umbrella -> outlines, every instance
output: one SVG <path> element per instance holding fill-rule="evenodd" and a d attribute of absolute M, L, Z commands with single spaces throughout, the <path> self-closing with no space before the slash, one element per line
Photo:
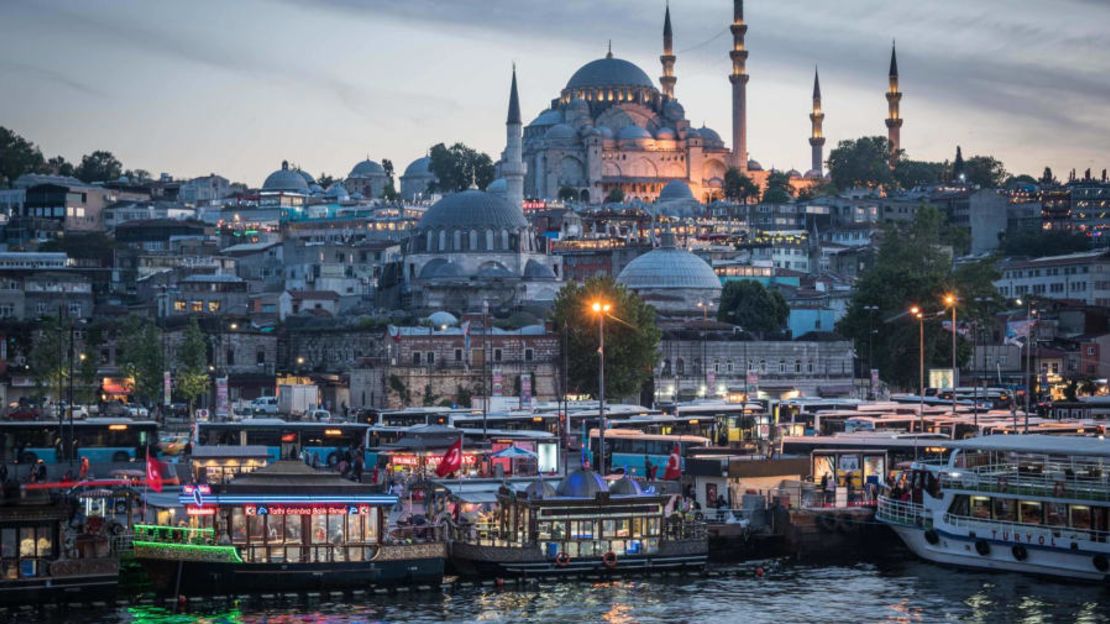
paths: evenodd
<path fill-rule="evenodd" d="M 529 458 L 536 458 L 538 457 L 536 453 L 518 447 L 514 445 L 510 445 L 510 446 L 497 452 L 492 454 L 491 457 L 496 458 L 522 459 Z"/>

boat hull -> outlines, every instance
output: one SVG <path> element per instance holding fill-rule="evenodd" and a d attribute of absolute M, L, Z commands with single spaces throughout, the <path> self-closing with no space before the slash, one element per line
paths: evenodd
<path fill-rule="evenodd" d="M 562 566 L 553 559 L 545 557 L 538 547 L 524 548 L 481 546 L 459 542 L 452 543 L 450 549 L 450 562 L 454 571 L 462 576 L 507 578 L 526 577 L 549 577 L 603 574 L 639 574 L 668 571 L 701 571 L 708 561 L 708 549 L 706 540 L 690 540 L 682 542 L 670 542 L 660 548 L 660 552 L 649 555 L 632 555 L 618 557 L 614 565 L 608 567 L 600 557 L 571 558 Z"/>
<path fill-rule="evenodd" d="M 1088 582 L 1110 582 L 1110 574 L 1097 569 L 1094 562 L 1099 553 L 1035 544 L 1017 544 L 1012 541 L 964 535 L 936 529 L 937 544 L 930 544 L 925 530 L 919 527 L 891 525 L 893 529 L 912 552 L 919 557 L 931 562 L 965 568 L 1005 572 L 1012 572 Z M 1024 549 L 1026 560 L 1018 560 L 1015 556 L 1015 547 L 1019 545 Z M 979 554 L 976 545 L 981 542 L 987 544 L 986 554 Z"/>
<path fill-rule="evenodd" d="M 9 606 L 52 603 L 57 604 L 102 602 L 109 602 L 115 599 L 118 583 L 118 572 L 112 573 L 62 577 L 47 577 L 0 581 L 0 605 Z"/>

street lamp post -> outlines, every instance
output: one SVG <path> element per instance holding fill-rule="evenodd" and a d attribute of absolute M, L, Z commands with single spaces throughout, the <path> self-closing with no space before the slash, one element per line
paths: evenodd
<path fill-rule="evenodd" d="M 953 293 L 945 294 L 944 301 L 945 305 L 950 306 L 952 314 L 952 393 L 951 401 L 953 417 L 956 413 L 956 389 L 958 385 L 957 343 L 957 309 L 958 297 Z"/>
<path fill-rule="evenodd" d="M 605 475 L 605 431 L 606 427 L 605 402 L 605 318 L 611 309 L 611 304 L 595 301 L 591 306 L 594 313 L 599 317 L 599 369 L 598 373 L 599 393 L 599 437 L 597 461 L 597 468 L 600 474 Z"/>
<path fill-rule="evenodd" d="M 924 315 L 922 310 L 917 306 L 912 306 L 909 311 L 913 317 L 917 319 L 919 326 L 919 407 L 918 415 L 919 417 L 919 433 L 924 433 L 924 417 L 923 419 L 924 406 Z M 916 445 L 915 447 L 915 456 L 916 454 Z"/>
<path fill-rule="evenodd" d="M 879 311 L 879 306 L 873 305 L 865 305 L 862 309 L 868 313 L 868 364 L 867 368 L 868 388 L 868 393 L 867 398 L 870 400 L 875 398 L 875 390 L 872 376 L 873 364 L 873 337 L 874 333 L 873 322 L 875 313 Z"/>

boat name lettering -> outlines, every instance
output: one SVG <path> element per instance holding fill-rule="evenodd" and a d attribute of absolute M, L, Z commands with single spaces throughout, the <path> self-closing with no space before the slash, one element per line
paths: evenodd
<path fill-rule="evenodd" d="M 369 515 L 370 505 L 347 505 L 325 504 L 313 504 L 309 505 L 299 504 L 259 504 L 257 505 L 244 505 L 244 512 L 246 516 L 263 516 L 267 515 L 280 516 L 305 515 Z"/>
<path fill-rule="evenodd" d="M 1056 546 L 1055 538 L 1042 535 L 1035 535 L 1032 533 L 1021 533 L 1014 531 L 992 529 L 992 538 L 1004 541 L 1012 541 L 1016 543 L 1026 543 L 1031 544 L 1035 543 L 1039 545 Z"/>

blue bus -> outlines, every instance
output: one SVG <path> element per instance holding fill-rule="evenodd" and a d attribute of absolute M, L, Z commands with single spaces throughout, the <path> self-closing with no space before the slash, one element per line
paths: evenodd
<path fill-rule="evenodd" d="M 289 422 L 275 418 L 255 418 L 234 422 L 198 422 L 197 444 L 203 446 L 265 446 L 269 462 L 292 458 L 299 459 L 307 451 L 309 459 L 319 465 L 335 466 L 346 451 L 354 452 L 361 447 L 364 451 L 364 462 L 367 467 L 373 467 L 368 434 L 371 427 L 367 424 L 357 423 L 335 423 Z"/>
<path fill-rule="evenodd" d="M 86 458 L 92 463 L 126 462 L 144 459 L 147 447 L 158 445 L 158 424 L 152 421 L 136 421 L 129 418 L 92 418 L 72 422 L 72 432 L 77 459 Z M 61 425 L 56 421 L 28 421 L 24 422 L 0 422 L 0 460 L 6 463 L 17 461 L 24 463 L 33 463 L 40 459 L 49 464 L 56 464 L 65 461 L 63 439 L 71 433 L 71 426 L 68 421 Z"/>
<path fill-rule="evenodd" d="M 651 434 L 629 429 L 607 429 L 605 435 L 606 449 L 610 471 L 622 469 L 627 473 L 643 477 L 647 475 L 645 459 L 649 459 L 657 469 L 657 479 L 662 477 L 675 444 L 679 446 L 680 465 L 684 468 L 684 460 L 690 449 L 698 449 L 710 446 L 710 440 L 703 436 Z M 590 436 L 591 457 L 595 457 L 598 446 L 598 429 L 591 429 Z"/>

